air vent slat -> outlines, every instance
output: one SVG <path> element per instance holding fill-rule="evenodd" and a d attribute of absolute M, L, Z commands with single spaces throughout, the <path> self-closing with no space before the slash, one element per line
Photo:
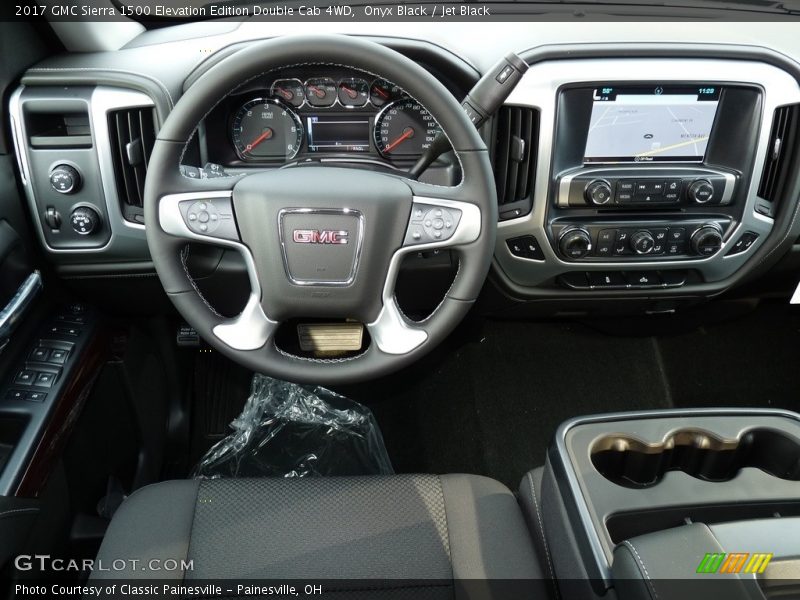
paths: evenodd
<path fill-rule="evenodd" d="M 144 190 L 147 167 L 155 141 L 156 133 L 153 109 L 149 107 L 136 107 L 111 112 L 108 117 L 110 141 L 113 149 L 114 167 L 119 198 L 125 218 L 141 222 Z"/>
<path fill-rule="evenodd" d="M 502 204 L 502 200 L 506 195 L 506 191 L 508 179 L 508 165 L 510 158 L 510 144 L 498 142 L 496 147 L 495 164 L 495 173 L 497 188 L 498 202 Z M 498 116 L 498 140 L 509 140 L 511 137 L 511 121 L 509 111 L 502 110 Z"/>
<path fill-rule="evenodd" d="M 526 107 L 502 106 L 497 116 L 497 132 L 494 159 L 494 168 L 501 219 L 519 217 L 531 211 L 532 201 L 538 139 L 539 112 L 534 109 Z"/>
<path fill-rule="evenodd" d="M 789 174 L 788 169 L 797 140 L 800 123 L 800 105 L 781 106 L 776 109 L 770 133 L 769 143 L 763 171 L 758 190 L 758 195 L 773 205 L 773 214 L 776 203 L 780 197 Z"/>

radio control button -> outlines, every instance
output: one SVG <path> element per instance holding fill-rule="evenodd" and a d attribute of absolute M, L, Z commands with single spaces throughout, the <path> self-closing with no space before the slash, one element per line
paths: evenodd
<path fill-rule="evenodd" d="M 657 181 L 648 181 L 644 183 L 644 189 L 640 190 L 636 190 L 646 193 L 656 195 L 663 195 L 665 187 L 665 183 L 662 179 Z"/>
<path fill-rule="evenodd" d="M 617 189 L 618 193 L 621 192 L 632 192 L 635 190 L 636 182 L 633 180 L 620 180 L 617 185 Z"/>
<path fill-rule="evenodd" d="M 617 203 L 631 203 L 634 201 L 635 195 L 631 192 L 619 192 L 616 197 Z"/>
<path fill-rule="evenodd" d="M 585 189 L 585 199 L 590 203 L 596 205 L 603 205 L 611 201 L 612 193 L 611 187 L 608 182 L 601 180 L 595 180 L 588 184 Z"/>
<path fill-rule="evenodd" d="M 704 179 L 695 181 L 690 185 L 687 191 L 687 194 L 690 200 L 700 204 L 704 204 L 710 202 L 714 197 L 714 188 L 710 181 Z"/>

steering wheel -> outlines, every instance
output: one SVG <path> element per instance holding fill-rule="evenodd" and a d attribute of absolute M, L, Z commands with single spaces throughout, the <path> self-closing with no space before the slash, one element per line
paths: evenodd
<path fill-rule="evenodd" d="M 144 196 L 147 241 L 154 266 L 168 296 L 186 321 L 214 348 L 251 370 L 302 383 L 350 383 L 382 375 L 414 362 L 437 344 L 460 322 L 476 298 L 488 272 L 494 247 L 497 203 L 492 171 L 486 146 L 458 102 L 430 73 L 399 53 L 369 41 L 343 36 L 294 36 L 257 42 L 226 58 L 202 75 L 182 96 L 160 129 L 149 163 Z M 194 179 L 183 176 L 179 169 L 185 150 L 197 127 L 217 103 L 242 84 L 277 69 L 306 65 L 330 65 L 351 68 L 387 79 L 425 106 L 448 136 L 460 164 L 463 179 L 455 187 L 426 184 L 395 174 L 336 166 L 299 166 L 240 176 Z M 188 242 L 205 242 L 237 249 L 246 263 L 251 292 L 243 312 L 234 318 L 224 318 L 205 300 L 188 272 L 183 251 Z M 393 293 L 400 264 L 406 254 L 435 248 L 452 250 L 460 263 L 456 277 L 439 306 L 426 320 L 415 323 L 402 314 Z M 275 334 L 280 324 L 292 318 L 354 319 L 366 325 L 370 341 L 365 351 L 347 358 L 323 359 L 296 356 L 275 345 Z"/>

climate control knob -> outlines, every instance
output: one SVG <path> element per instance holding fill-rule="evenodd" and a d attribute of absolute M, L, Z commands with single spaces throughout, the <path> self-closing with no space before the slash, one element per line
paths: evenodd
<path fill-rule="evenodd" d="M 689 187 L 687 191 L 687 195 L 691 201 L 701 204 L 709 203 L 714 198 L 714 187 L 708 180 L 702 179 L 693 182 Z"/>
<path fill-rule="evenodd" d="M 694 232 L 691 238 L 691 246 L 695 253 L 704 256 L 710 256 L 719 251 L 722 245 L 722 235 L 719 229 L 716 225 L 704 225 Z"/>
<path fill-rule="evenodd" d="M 54 191 L 64 194 L 71 194 L 77 192 L 80 187 L 81 181 L 80 173 L 72 166 L 62 164 L 55 167 L 51 172 L 49 177 L 50 185 Z"/>
<path fill-rule="evenodd" d="M 630 239 L 630 245 L 632 249 L 636 254 L 643 255 L 649 254 L 654 250 L 655 242 L 653 235 L 648 231 L 640 231 L 633 234 Z"/>
<path fill-rule="evenodd" d="M 559 248 L 562 255 L 570 259 L 579 259 L 588 255 L 592 248 L 592 242 L 591 237 L 587 231 L 582 229 L 573 228 L 569 229 L 562 233 L 559 239 Z"/>
<path fill-rule="evenodd" d="M 597 205 L 603 205 L 609 202 L 612 195 L 612 191 L 609 183 L 603 180 L 596 180 L 591 182 L 586 186 L 584 194 L 587 201 L 592 204 Z"/>
<path fill-rule="evenodd" d="M 88 235 L 96 231 L 100 223 L 100 216 L 94 209 L 87 207 L 78 207 L 70 214 L 70 223 L 74 231 L 80 235 Z"/>

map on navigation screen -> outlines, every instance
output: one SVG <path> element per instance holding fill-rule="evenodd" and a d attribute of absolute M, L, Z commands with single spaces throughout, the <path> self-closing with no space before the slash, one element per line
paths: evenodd
<path fill-rule="evenodd" d="M 719 88 L 708 86 L 668 88 L 658 86 L 650 88 L 621 88 L 607 87 L 594 89 L 592 111 L 583 162 L 590 163 L 672 161 L 699 162 L 703 160 L 719 102 Z"/>

